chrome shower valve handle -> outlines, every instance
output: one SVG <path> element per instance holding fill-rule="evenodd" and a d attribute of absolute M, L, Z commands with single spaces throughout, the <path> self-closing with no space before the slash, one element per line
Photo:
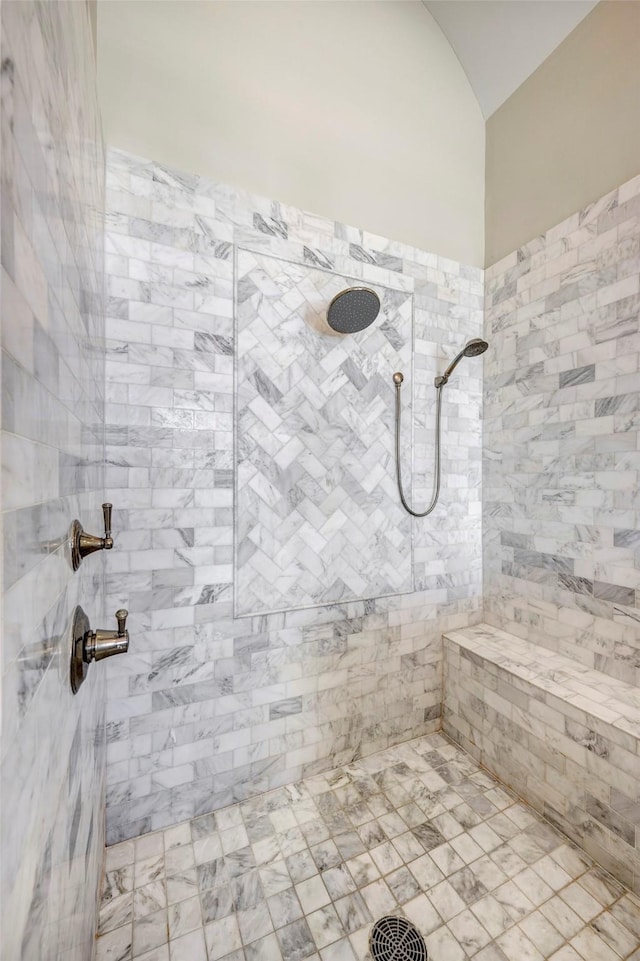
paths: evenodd
<path fill-rule="evenodd" d="M 71 529 L 71 555 L 73 570 L 78 570 L 83 558 L 96 551 L 113 549 L 113 542 L 111 526 L 112 516 L 112 503 L 104 503 L 102 507 L 105 532 L 104 537 L 88 534 L 77 519 L 73 521 Z"/>
<path fill-rule="evenodd" d="M 129 634 L 126 628 L 126 622 L 129 612 L 123 608 L 115 612 L 118 627 L 117 631 L 98 629 L 86 632 L 84 644 L 84 660 L 88 663 L 101 660 L 114 655 L 127 652 L 129 644 Z"/>
<path fill-rule="evenodd" d="M 71 641 L 70 682 L 73 693 L 76 694 L 85 679 L 91 663 L 118 654 L 127 653 L 129 644 L 129 634 L 126 628 L 128 611 L 123 609 L 116 611 L 117 630 L 91 629 L 88 618 L 81 607 L 76 607 L 73 620 Z"/>

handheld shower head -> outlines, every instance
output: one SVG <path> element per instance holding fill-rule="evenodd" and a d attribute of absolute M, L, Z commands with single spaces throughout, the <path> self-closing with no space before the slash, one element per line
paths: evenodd
<path fill-rule="evenodd" d="M 474 338 L 467 342 L 467 343 L 445 370 L 444 374 L 435 378 L 434 383 L 437 388 L 445 386 L 454 370 L 463 357 L 475 357 L 485 352 L 488 348 L 488 344 L 485 340 L 478 338 Z"/>
<path fill-rule="evenodd" d="M 488 347 L 488 343 L 480 338 L 474 338 L 467 343 L 463 351 L 464 356 L 469 357 L 477 356 L 485 352 Z"/>

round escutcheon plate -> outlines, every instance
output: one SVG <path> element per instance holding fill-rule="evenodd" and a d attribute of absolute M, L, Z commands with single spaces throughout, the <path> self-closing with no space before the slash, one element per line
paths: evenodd
<path fill-rule="evenodd" d="M 70 681 L 73 694 L 77 693 L 86 676 L 89 666 L 83 658 L 85 634 L 91 629 L 88 618 L 82 607 L 76 606 L 74 613 L 71 640 L 70 675 Z"/>

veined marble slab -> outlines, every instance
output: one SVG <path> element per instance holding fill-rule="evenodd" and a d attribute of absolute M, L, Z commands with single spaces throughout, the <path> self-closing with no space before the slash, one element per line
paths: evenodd
<path fill-rule="evenodd" d="M 333 335 L 323 322 L 328 304 L 338 292 L 359 282 L 332 272 L 240 249 L 237 256 L 236 306 L 237 312 L 236 509 L 235 600 L 237 616 L 278 611 L 412 591 L 411 521 L 399 502 L 395 483 L 393 371 L 410 369 L 412 360 L 413 295 L 404 291 L 375 286 L 382 305 L 378 318 L 369 328 L 352 335 Z M 410 399 L 404 398 L 408 420 L 410 415 Z"/>

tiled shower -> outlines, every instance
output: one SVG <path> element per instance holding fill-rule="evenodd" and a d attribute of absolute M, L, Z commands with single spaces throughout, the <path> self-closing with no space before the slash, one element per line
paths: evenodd
<path fill-rule="evenodd" d="M 371 924 L 384 914 L 405 917 L 422 933 L 434 961 L 611 961 L 640 958 L 638 563 L 640 178 L 629 181 L 484 271 L 101 143 L 93 42 L 85 3 L 2 2 L 1 282 L 2 400 L 2 952 L 8 961 L 368 961 Z M 435 378 L 470 337 L 490 342 L 484 358 L 465 359 L 443 392 L 443 487 L 437 512 L 414 522 L 400 505 L 395 478 L 393 372 L 403 371 L 403 473 L 418 509 L 429 501 L 433 476 Z M 116 609 L 129 610 L 130 651 L 90 669 L 76 697 L 68 686 L 70 624 L 79 603 L 94 627 L 110 627 Z M 383 305 L 377 323 L 353 337 L 329 336 L 321 325 L 333 295 L 354 284 L 375 289 Z M 70 565 L 68 531 L 74 517 L 97 532 L 104 502 L 113 503 L 114 550 Z"/>
<path fill-rule="evenodd" d="M 403 369 L 418 401 L 413 497 L 420 502 L 430 495 L 434 393 L 432 383 L 441 350 L 482 332 L 482 273 L 415 249 L 110 150 L 107 165 L 107 421 L 106 480 L 120 534 L 105 581 L 109 606 L 128 608 L 137 650 L 109 665 L 107 831 L 111 843 L 169 825 L 439 727 L 441 697 L 441 634 L 446 627 L 467 625 L 480 609 L 481 367 L 468 362 L 445 399 L 446 437 L 443 461 L 450 480 L 442 494 L 443 511 L 429 531 L 412 527 L 397 498 L 393 457 L 393 371 Z M 330 299 L 352 279 L 372 285 L 384 299 L 380 322 L 353 339 L 319 336 L 314 327 Z"/>

